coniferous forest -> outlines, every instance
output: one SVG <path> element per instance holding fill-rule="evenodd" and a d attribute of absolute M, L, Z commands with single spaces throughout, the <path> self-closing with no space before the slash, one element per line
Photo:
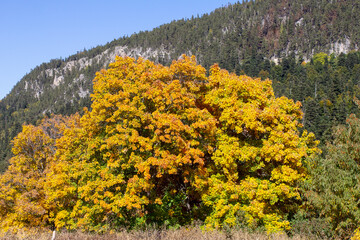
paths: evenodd
<path fill-rule="evenodd" d="M 203 231 L 241 229 L 250 232 L 262 232 L 268 235 L 281 233 L 290 237 L 298 234 L 309 239 L 360 239 L 360 118 L 360 53 L 357 49 L 360 5 L 357 1 L 302 1 L 271 0 L 267 1 L 247 1 L 223 7 L 209 14 L 166 24 L 152 30 L 117 39 L 105 45 L 82 51 L 65 59 L 56 59 L 38 66 L 23 78 L 0 103 L 0 151 L 1 155 L 0 196 L 0 232 L 5 234 L 23 229 L 42 229 L 80 231 L 101 234 L 122 229 L 140 229 L 150 226 L 170 228 L 200 224 Z M 118 57 L 110 63 L 107 54 L 120 46 L 126 46 L 126 56 Z"/>

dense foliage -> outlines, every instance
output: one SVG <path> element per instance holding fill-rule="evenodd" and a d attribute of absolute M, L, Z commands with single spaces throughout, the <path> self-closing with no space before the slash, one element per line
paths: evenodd
<path fill-rule="evenodd" d="M 300 137 L 298 128 L 302 125 L 297 121 L 301 119 L 300 102 L 296 103 L 284 97 L 275 98 L 270 81 L 254 80 L 245 76 L 237 77 L 215 66 L 210 69 L 208 92 L 205 96 L 205 103 L 209 105 L 219 124 L 216 135 L 216 149 L 212 157 L 215 166 L 209 170 L 210 174 L 201 182 L 207 189 L 204 193 L 202 198 L 205 204 L 214 209 L 206 221 L 210 226 L 219 227 L 224 222 L 231 226 L 235 225 L 240 211 L 244 214 L 249 226 L 264 225 L 269 232 L 289 228 L 289 222 L 284 218 L 287 214 L 295 212 L 300 198 L 297 183 L 302 180 L 306 175 L 303 165 L 304 158 L 316 151 L 314 139 L 314 135 L 305 132 Z"/>
<path fill-rule="evenodd" d="M 355 229 L 359 227 L 360 221 L 360 204 L 359 206 L 360 191 L 359 187 L 360 181 L 360 119 L 352 115 L 347 120 L 345 125 L 337 126 L 333 131 L 333 141 L 328 143 L 325 149 L 325 159 L 318 156 L 310 161 L 311 166 L 309 169 L 310 177 L 310 181 L 306 186 L 306 196 L 313 211 L 320 216 L 326 218 L 331 225 L 334 232 L 343 239 L 348 238 L 352 235 Z"/>
<path fill-rule="evenodd" d="M 294 215 L 301 203 L 299 185 L 306 177 L 305 158 L 318 151 L 313 133 L 299 132 L 301 114 L 300 105 L 284 97 L 276 98 L 271 87 L 271 81 L 230 74 L 216 65 L 212 66 L 208 78 L 204 67 L 196 64 L 195 58 L 184 57 L 165 67 L 144 59 L 119 58 L 106 69 L 98 73 L 94 81 L 91 110 L 86 110 L 83 116 L 62 117 L 58 116 L 43 120 L 39 126 L 26 125 L 14 140 L 13 156 L 9 169 L 0 177 L 0 226 L 2 230 L 21 227 L 48 227 L 102 231 L 124 227 L 133 227 L 147 224 L 184 225 L 197 220 L 204 220 L 207 227 L 212 228 L 237 225 L 239 221 L 250 228 L 265 227 L 269 233 L 282 231 L 290 229 L 288 215 Z"/>
<path fill-rule="evenodd" d="M 152 60 L 167 65 L 184 53 L 195 55 L 200 63 L 207 69 L 216 61 L 220 67 L 239 74 L 244 73 L 251 76 L 269 77 L 274 80 L 274 89 L 276 96 L 286 96 L 302 102 L 305 114 L 303 124 L 321 139 L 327 139 L 330 135 L 330 127 L 343 122 L 353 109 L 352 98 L 348 97 L 348 91 L 352 92 L 358 81 L 358 65 L 358 58 L 357 54 L 342 55 L 338 61 L 324 63 L 324 71 L 316 65 L 312 68 L 301 66 L 302 59 L 310 60 L 313 55 L 320 52 L 340 54 L 341 51 L 348 52 L 357 49 L 360 36 L 359 19 L 360 13 L 359 4 L 356 0 L 344 1 L 337 0 L 331 1 L 298 0 L 294 1 L 280 0 L 269 0 L 265 1 L 246 1 L 217 9 L 211 13 L 189 19 L 184 19 L 165 24 L 151 31 L 147 31 L 120 38 L 105 45 L 88 50 L 81 51 L 65 59 L 56 59 L 35 68 L 18 83 L 7 97 L 0 102 L 0 172 L 7 168 L 7 160 L 12 156 L 10 142 L 20 131 L 23 123 L 34 124 L 46 114 L 52 113 L 69 115 L 81 110 L 84 106 L 90 107 L 89 95 L 92 91 L 91 80 L 95 77 L 95 73 L 108 65 L 107 57 L 117 46 L 128 46 L 127 54 L 136 57 L 152 52 L 157 54 L 149 56 Z M 277 67 L 269 59 L 278 60 L 281 66 Z M 59 79 L 63 79 L 60 85 L 55 84 Z M 319 111 L 320 118 L 314 114 Z M 345 66 L 343 60 L 350 63 Z M 286 58 L 293 53 L 294 57 Z M 330 63 L 331 69 L 326 68 Z M 327 88 L 328 84 L 334 87 Z M 88 66 L 83 64 L 89 62 Z"/>
<path fill-rule="evenodd" d="M 10 165 L 6 172 L 0 176 L 0 220 L 2 230 L 14 227 L 22 228 L 30 225 L 34 226 L 43 227 L 50 225 L 49 218 L 51 213 L 57 204 L 48 201 L 48 193 L 45 188 L 49 175 L 49 170 L 56 161 L 54 159 L 56 151 L 56 141 L 61 138 L 66 130 L 74 128 L 78 124 L 79 116 L 75 115 L 71 117 L 54 116 L 48 119 L 44 119 L 38 126 L 30 125 L 24 125 L 22 131 L 14 138 L 12 151 L 15 156 L 10 159 Z"/>

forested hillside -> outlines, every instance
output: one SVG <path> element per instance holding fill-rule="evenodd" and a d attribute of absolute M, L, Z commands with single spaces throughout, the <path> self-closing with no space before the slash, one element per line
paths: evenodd
<path fill-rule="evenodd" d="M 89 93 L 93 92 L 91 82 L 97 71 L 105 67 L 119 55 L 141 56 L 169 66 L 172 59 L 176 59 L 183 53 L 195 55 L 200 63 L 207 69 L 216 61 L 221 67 L 240 74 L 245 73 L 252 76 L 268 77 L 273 80 L 276 96 L 284 95 L 302 101 L 305 114 L 304 127 L 316 133 L 318 138 L 326 139 L 332 125 L 343 121 L 350 112 L 356 111 L 352 99 L 357 93 L 358 54 L 342 55 L 338 54 L 358 49 L 357 43 L 360 38 L 359 18 L 360 14 L 360 4 L 356 1 L 304 1 L 268 0 L 266 1 L 248 1 L 219 8 L 208 14 L 165 24 L 152 30 L 123 37 L 96 48 L 79 52 L 65 59 L 56 59 L 38 66 L 25 76 L 0 103 L 0 169 L 4 170 L 7 165 L 6 161 L 11 155 L 10 151 L 11 147 L 10 140 L 20 131 L 23 123 L 34 123 L 44 116 L 52 113 L 69 114 L 80 111 L 85 106 L 90 106 Z M 333 55 L 320 64 L 310 59 L 319 52 Z M 301 64 L 304 60 L 308 64 Z"/>

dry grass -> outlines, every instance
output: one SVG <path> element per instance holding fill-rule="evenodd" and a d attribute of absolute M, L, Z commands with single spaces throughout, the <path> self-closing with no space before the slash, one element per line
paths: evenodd
<path fill-rule="evenodd" d="M 297 240 L 304 240 L 304 237 L 297 236 L 290 238 L 285 235 L 268 236 L 263 233 L 249 233 L 241 230 L 223 231 L 203 231 L 198 227 L 184 227 L 174 230 L 159 230 L 151 229 L 144 231 L 129 231 L 131 232 L 123 231 L 114 233 L 102 234 L 104 235 L 76 232 L 57 232 L 55 240 L 222 240 L 226 239 L 237 240 L 267 240 L 271 239 L 276 240 L 286 240 L 290 239 Z M 0 239 L 29 240 L 50 240 L 52 236 L 52 232 L 48 231 L 41 232 L 37 231 L 27 232 L 21 231 L 16 234 L 7 234 Z"/>

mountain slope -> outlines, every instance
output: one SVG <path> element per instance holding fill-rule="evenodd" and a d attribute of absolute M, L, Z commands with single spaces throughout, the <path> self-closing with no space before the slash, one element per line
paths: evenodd
<path fill-rule="evenodd" d="M 85 106 L 90 106 L 90 99 L 89 94 L 92 90 L 92 80 L 97 72 L 102 68 L 106 68 L 109 62 L 113 61 L 116 55 L 129 55 L 133 57 L 141 56 L 163 64 L 168 64 L 183 53 L 196 55 L 199 63 L 206 67 L 218 62 L 221 67 L 239 73 L 243 72 L 250 75 L 255 76 L 262 70 L 270 72 L 270 67 L 274 65 L 268 59 L 272 60 L 277 63 L 286 57 L 294 56 L 297 60 L 301 59 L 308 60 L 316 53 L 321 52 L 338 54 L 359 49 L 357 43 L 360 39 L 360 3 L 354 0 L 348 1 L 341 0 L 323 1 L 298 0 L 294 1 L 286 0 L 258 0 L 235 4 L 217 9 L 211 13 L 198 17 L 176 21 L 158 27 L 151 31 L 141 32 L 128 37 L 123 37 L 102 46 L 75 54 L 65 59 L 58 59 L 42 64 L 23 77 L 10 93 L 0 103 L 0 170 L 6 168 L 6 160 L 10 155 L 10 141 L 20 130 L 23 123 L 34 123 L 44 115 L 53 113 L 70 114 L 81 110 Z M 281 87 L 275 88 L 278 95 L 287 94 L 282 90 L 286 88 L 283 83 Z"/>

